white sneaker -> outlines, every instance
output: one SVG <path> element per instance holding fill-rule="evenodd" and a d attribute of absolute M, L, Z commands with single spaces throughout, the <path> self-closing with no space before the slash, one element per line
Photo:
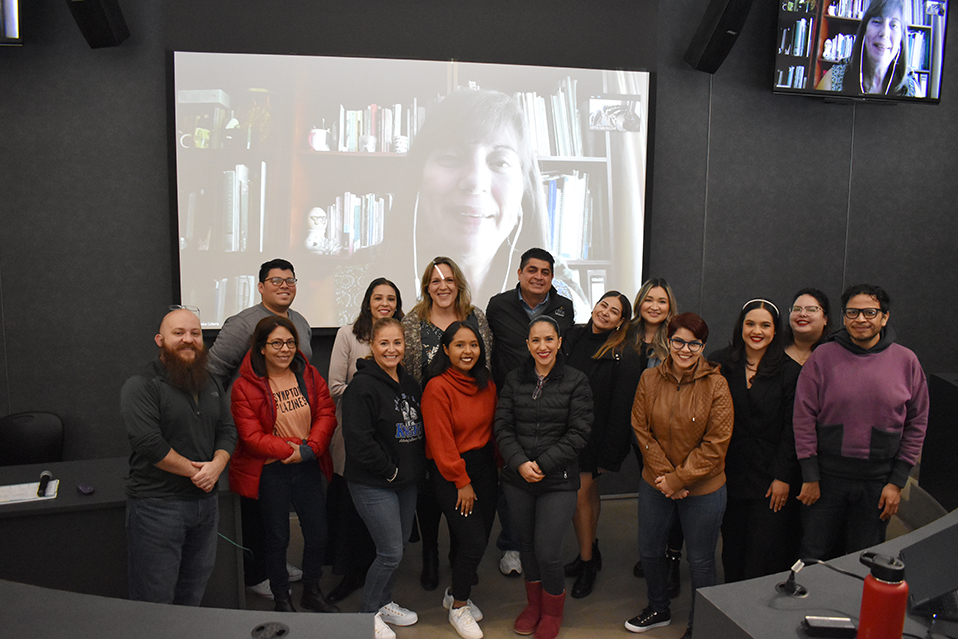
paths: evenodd
<path fill-rule="evenodd" d="M 385 622 L 382 618 L 380 613 L 377 613 L 374 617 L 374 639 L 396 639 L 396 634 Z"/>
<path fill-rule="evenodd" d="M 292 565 L 287 562 L 286 566 L 290 582 L 294 582 L 301 581 L 303 577 L 303 571 L 299 568 Z"/>
<path fill-rule="evenodd" d="M 482 639 L 483 634 L 471 612 L 471 606 L 467 605 L 459 608 L 450 608 L 448 617 L 451 624 L 463 639 Z"/>
<path fill-rule="evenodd" d="M 504 552 L 499 563 L 499 567 L 502 574 L 508 576 L 517 576 L 522 574 L 522 566 L 519 551 L 510 550 Z"/>
<path fill-rule="evenodd" d="M 380 608 L 378 613 L 384 622 L 398 626 L 409 626 L 415 624 L 418 620 L 418 616 L 416 612 L 406 609 L 391 601 Z"/>
<path fill-rule="evenodd" d="M 270 581 L 267 579 L 259 583 L 252 586 L 247 586 L 247 590 L 252 593 L 265 598 L 270 599 L 274 598 L 270 588 Z"/>
<path fill-rule="evenodd" d="M 467 599 L 467 605 L 470 609 L 473 619 L 477 622 L 483 620 L 483 615 L 480 609 L 473 603 L 471 599 Z M 442 602 L 443 607 L 448 610 L 451 610 L 454 602 L 454 598 L 450 590 L 447 588 L 444 594 Z"/>

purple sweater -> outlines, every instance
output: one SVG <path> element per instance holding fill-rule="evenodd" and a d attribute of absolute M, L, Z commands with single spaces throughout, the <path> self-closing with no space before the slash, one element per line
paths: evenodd
<path fill-rule="evenodd" d="M 894 343 L 894 332 L 886 328 L 879 343 L 868 351 L 853 344 L 844 330 L 838 332 L 833 340 L 816 349 L 803 367 L 796 390 L 793 423 L 797 455 L 805 482 L 819 481 L 822 474 L 858 479 L 878 479 L 903 487 L 914 464 L 918 461 L 928 421 L 929 402 L 926 379 L 917 357 L 911 350 Z"/>

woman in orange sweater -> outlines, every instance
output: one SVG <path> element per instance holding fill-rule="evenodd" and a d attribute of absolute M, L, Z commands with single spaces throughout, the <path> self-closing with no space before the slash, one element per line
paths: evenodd
<path fill-rule="evenodd" d="M 426 453 L 437 472 L 432 472 L 437 498 L 458 545 L 453 562 L 452 586 L 444 593 L 443 606 L 449 610 L 449 621 L 463 639 L 480 639 L 483 635 L 477 623 L 483 615 L 469 598 L 495 517 L 498 486 L 492 431 L 496 402 L 496 390 L 487 367 L 484 343 L 476 328 L 465 321 L 455 321 L 443 332 L 439 350 L 430 365 L 431 377 L 423 392 L 422 409 L 426 438 Z"/>

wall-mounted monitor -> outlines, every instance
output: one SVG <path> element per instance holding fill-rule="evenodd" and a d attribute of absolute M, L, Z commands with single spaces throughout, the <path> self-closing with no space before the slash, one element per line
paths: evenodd
<path fill-rule="evenodd" d="M 19 0 L 0 0 L 0 45 L 18 45 L 22 44 L 22 40 L 20 32 Z"/>
<path fill-rule="evenodd" d="M 775 92 L 867 101 L 902 101 L 936 103 L 940 102 L 949 0 L 780 0 L 773 85 Z"/>
<path fill-rule="evenodd" d="M 449 256 L 463 269 L 475 304 L 483 309 L 492 295 L 516 286 L 521 252 L 539 245 L 557 257 L 555 286 L 576 303 L 576 316 L 585 321 L 601 293 L 614 287 L 632 296 L 642 281 L 650 75 L 646 72 L 409 60 L 178 52 L 174 54 L 175 158 L 181 302 L 200 307 L 203 327 L 218 328 L 227 317 L 258 302 L 258 265 L 277 256 L 292 261 L 298 281 L 294 307 L 316 327 L 340 326 L 355 320 L 367 282 L 383 275 L 399 285 L 407 311 L 415 303 L 423 270 L 435 256 Z"/>

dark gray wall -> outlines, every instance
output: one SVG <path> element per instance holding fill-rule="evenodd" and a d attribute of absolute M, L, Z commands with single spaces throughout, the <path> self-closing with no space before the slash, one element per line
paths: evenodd
<path fill-rule="evenodd" d="M 885 284 L 894 299 L 892 318 L 902 342 L 916 350 L 929 371 L 955 370 L 958 352 L 946 324 L 956 311 L 955 215 L 958 109 L 947 65 L 943 103 L 937 107 L 839 106 L 770 92 L 772 42 L 775 35 L 775 3 L 756 2 L 740 40 L 722 68 L 713 76 L 694 71 L 680 59 L 705 8 L 706 0 L 612 0 L 597 3 L 524 1 L 464 3 L 441 1 L 318 3 L 312 0 L 173 0 L 120 3 L 133 36 L 117 49 L 89 50 L 62 0 L 36 0 L 23 5 L 24 47 L 0 49 L 2 164 L 0 175 L 0 413 L 50 409 L 65 417 L 69 458 L 90 458 L 126 454 L 128 447 L 118 420 L 118 388 L 134 368 L 154 355 L 152 336 L 165 306 L 175 301 L 168 108 L 169 51 L 178 50 L 380 56 L 642 69 L 656 72 L 651 187 L 649 274 L 670 278 L 683 308 L 701 312 L 713 327 L 712 346 L 724 344 L 739 306 L 752 295 L 767 295 L 784 305 L 790 292 L 807 285 L 819 285 L 835 298 L 854 279 Z M 333 333 L 324 331 L 314 339 L 315 362 L 324 370 Z M 955 37 L 945 57 L 955 60 Z"/>

